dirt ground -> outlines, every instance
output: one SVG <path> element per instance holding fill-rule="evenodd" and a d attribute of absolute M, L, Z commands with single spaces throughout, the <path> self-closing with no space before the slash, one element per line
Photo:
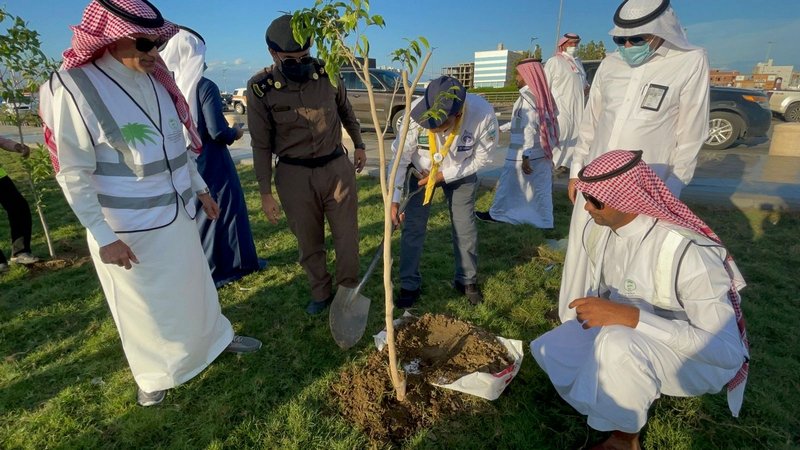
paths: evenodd
<path fill-rule="evenodd" d="M 387 350 L 371 354 L 365 364 L 352 366 L 344 371 L 332 387 L 333 397 L 342 415 L 376 441 L 400 443 L 418 431 L 440 421 L 446 421 L 460 413 L 473 413 L 488 406 L 488 401 L 470 395 L 434 386 L 430 383 L 448 384 L 471 372 L 498 373 L 514 362 L 505 347 L 491 334 L 466 322 L 443 315 L 426 314 L 396 328 L 396 341 L 400 366 L 404 367 L 407 384 L 407 400 L 402 403 L 397 401 L 390 381 Z"/>

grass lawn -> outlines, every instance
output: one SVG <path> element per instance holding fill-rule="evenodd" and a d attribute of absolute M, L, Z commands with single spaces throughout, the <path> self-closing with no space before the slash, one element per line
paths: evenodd
<path fill-rule="evenodd" d="M 0 448 L 299 448 L 384 448 L 387 444 L 374 443 L 339 417 L 329 394 L 329 384 L 346 365 L 357 364 L 375 349 L 368 336 L 349 352 L 340 351 L 331 338 L 326 316 L 308 317 L 303 310 L 309 296 L 305 275 L 296 261 L 296 243 L 284 220 L 274 227 L 261 215 L 253 169 L 243 167 L 240 172 L 251 213 L 250 217 L 259 254 L 269 259 L 269 268 L 220 290 L 221 306 L 237 332 L 256 336 L 265 343 L 260 353 L 238 357 L 225 354 L 193 380 L 169 392 L 163 405 L 145 409 L 135 405 L 135 387 L 91 262 L 86 259 L 85 234 L 53 183 L 46 197 L 46 211 L 57 252 L 72 263 L 36 271 L 14 266 L 0 280 Z M 647 449 L 800 448 L 800 344 L 797 331 L 800 254 L 800 215 L 737 210 L 728 204 L 715 209 L 695 208 L 729 246 L 749 284 L 743 295 L 753 360 L 741 418 L 732 419 L 723 393 L 690 399 L 662 398 L 655 403 L 642 439 Z M 453 274 L 448 214 L 440 191 L 435 199 L 422 267 L 424 280 L 420 312 L 444 312 L 466 319 L 499 335 L 528 342 L 556 325 L 544 315 L 555 306 L 561 274 L 560 262 L 536 250 L 546 239 L 566 237 L 570 211 L 564 193 L 556 192 L 556 230 L 544 232 L 530 227 L 480 223 L 480 278 L 487 301 L 474 309 L 448 286 Z M 489 402 L 474 415 L 453 417 L 417 434 L 402 446 L 415 449 L 432 448 L 578 448 L 603 437 L 585 426 L 585 420 L 561 400 L 527 351 L 520 373 L 496 402 Z M 362 176 L 359 180 L 362 271 L 370 259 L 382 231 L 381 196 L 375 179 Z M 383 318 L 381 275 L 377 269 L 364 293 L 373 300 L 367 334 L 381 330 Z M 0 151 L 0 161 L 26 196 L 30 197 L 17 156 Z M 38 219 L 34 217 L 34 253 L 45 257 L 47 250 Z M 0 211 L 0 242 L 8 255 L 9 231 L 4 212 Z M 478 209 L 489 207 L 492 191 L 479 192 Z"/>

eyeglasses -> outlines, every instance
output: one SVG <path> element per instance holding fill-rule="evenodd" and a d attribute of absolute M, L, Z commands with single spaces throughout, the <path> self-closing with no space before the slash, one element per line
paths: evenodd
<path fill-rule="evenodd" d="M 589 194 L 582 192 L 582 195 L 587 202 L 591 203 L 594 208 L 598 210 L 602 210 L 604 208 L 605 204 Z"/>
<path fill-rule="evenodd" d="M 615 36 L 612 38 L 614 43 L 618 46 L 624 46 L 626 42 L 630 43 L 634 46 L 639 46 L 643 45 L 648 42 L 649 36 L 645 35 L 637 35 L 635 36 L 631 36 L 627 37 L 623 36 Z"/>
<path fill-rule="evenodd" d="M 158 48 L 160 51 L 162 47 L 166 45 L 167 41 L 168 40 L 158 39 L 155 41 L 143 37 L 139 37 L 125 36 L 128 38 L 135 41 L 135 49 L 143 53 L 149 53 L 153 48 Z"/>
<path fill-rule="evenodd" d="M 304 55 L 299 57 L 286 57 L 281 59 L 281 62 L 284 66 L 291 67 L 299 65 L 305 65 L 313 63 L 314 59 L 308 55 Z"/>

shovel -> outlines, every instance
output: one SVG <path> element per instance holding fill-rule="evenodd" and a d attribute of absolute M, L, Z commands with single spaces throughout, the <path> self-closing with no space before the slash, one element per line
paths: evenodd
<path fill-rule="evenodd" d="M 333 338 L 339 347 L 344 350 L 348 349 L 357 343 L 365 332 L 370 304 L 370 299 L 361 295 L 361 291 L 372 274 L 383 254 L 384 237 L 381 241 L 375 254 L 361 280 L 356 287 L 350 288 L 339 286 L 330 308 L 329 319 L 329 324 Z M 426 188 L 424 185 L 411 192 L 411 182 L 422 177 L 418 171 L 412 167 L 406 175 L 401 202 L 398 209 L 398 215 L 402 214 L 411 198 Z"/>

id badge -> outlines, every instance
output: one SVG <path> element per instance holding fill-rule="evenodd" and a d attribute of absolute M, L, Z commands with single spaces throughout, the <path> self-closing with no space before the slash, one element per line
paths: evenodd
<path fill-rule="evenodd" d="M 654 111 L 659 111 L 668 90 L 668 86 L 653 84 L 649 84 L 648 86 L 641 105 L 641 109 L 646 109 Z"/>

